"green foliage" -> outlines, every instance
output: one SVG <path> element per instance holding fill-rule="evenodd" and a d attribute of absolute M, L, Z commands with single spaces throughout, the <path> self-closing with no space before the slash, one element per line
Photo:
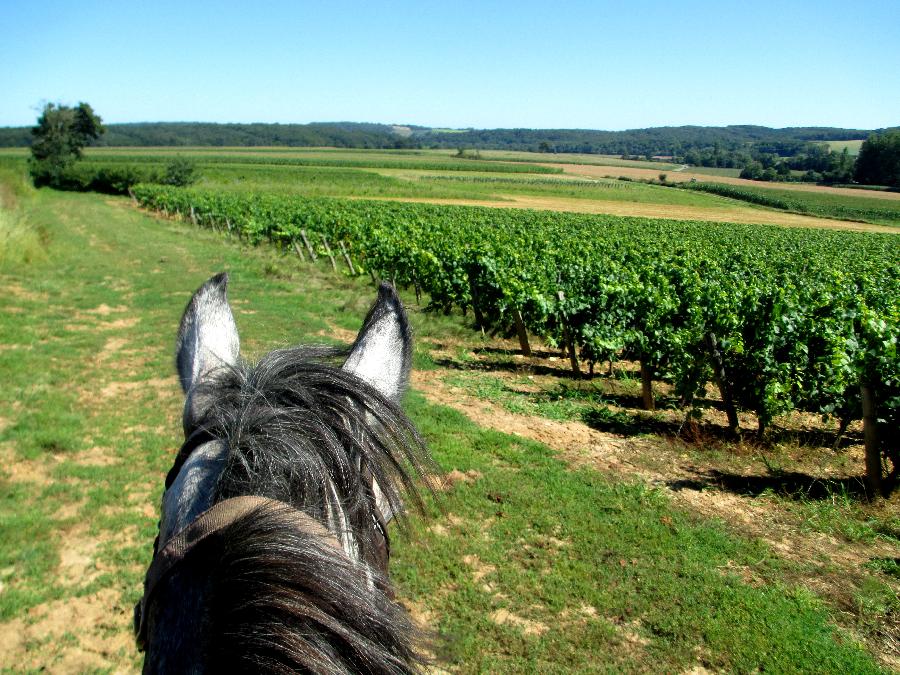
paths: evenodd
<path fill-rule="evenodd" d="M 725 380 L 737 406 L 755 411 L 764 426 L 776 415 L 799 409 L 852 420 L 860 415 L 859 384 L 867 378 L 878 391 L 884 428 L 889 429 L 900 409 L 900 359 L 896 358 L 900 322 L 900 243 L 895 236 L 757 226 L 664 221 L 546 212 L 517 212 L 479 208 L 302 198 L 136 186 L 135 195 L 146 206 L 171 213 L 192 214 L 201 225 L 230 228 L 255 243 L 267 239 L 286 246 L 303 228 L 345 243 L 358 268 L 427 292 L 434 308 L 477 307 L 496 329 L 512 333 L 514 312 L 519 311 L 528 329 L 559 345 L 568 329 L 583 357 L 592 361 L 628 356 L 642 358 L 672 382 L 681 398 L 690 404 L 702 395 L 716 358 L 723 362 Z M 716 350 L 710 348 L 710 336 L 715 336 Z"/>
<path fill-rule="evenodd" d="M 900 131 L 894 131 L 883 134 L 873 134 L 861 146 L 856 165 L 855 179 L 862 184 L 885 185 L 896 187 L 900 187 Z"/>
<path fill-rule="evenodd" d="M 194 183 L 198 178 L 196 163 L 188 157 L 178 156 L 167 163 L 165 170 L 165 174 L 160 182 L 169 185 L 180 187 L 185 187 Z"/>
<path fill-rule="evenodd" d="M 54 187 L 61 187 L 64 180 L 64 175 L 81 156 L 81 149 L 91 141 L 97 139 L 104 131 L 100 117 L 95 114 L 89 104 L 83 102 L 74 108 L 59 104 L 47 103 L 32 132 L 34 139 L 31 148 L 32 155 L 31 172 L 35 186 L 47 185 Z"/>
<path fill-rule="evenodd" d="M 77 162 L 65 168 L 60 174 L 53 186 L 57 189 L 72 191 L 91 191 L 109 194 L 125 195 L 131 187 L 139 183 L 158 183 L 162 181 L 158 170 L 154 167 L 145 165 L 125 164 L 100 165 L 86 162 Z"/>

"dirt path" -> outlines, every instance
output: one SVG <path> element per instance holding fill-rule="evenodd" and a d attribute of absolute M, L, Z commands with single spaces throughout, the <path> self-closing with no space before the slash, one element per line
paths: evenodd
<path fill-rule="evenodd" d="M 641 480 L 664 490 L 676 504 L 704 518 L 720 519 L 741 535 L 762 540 L 779 556 L 795 564 L 796 571 L 787 575 L 827 599 L 849 618 L 847 628 L 855 633 L 852 618 L 857 610 L 853 591 L 869 577 L 864 565 L 874 557 L 893 558 L 899 556 L 897 548 L 885 542 L 865 543 L 848 542 L 822 533 L 804 531 L 796 516 L 771 500 L 743 496 L 716 489 L 704 489 L 703 472 L 688 458 L 663 447 L 652 439 L 623 437 L 595 430 L 580 422 L 561 422 L 538 417 L 513 414 L 490 402 L 473 397 L 461 388 L 448 385 L 431 371 L 413 373 L 413 387 L 425 395 L 430 402 L 448 406 L 461 412 L 480 426 L 538 441 L 555 450 L 560 458 L 575 467 L 590 467 L 612 477 Z M 900 671 L 900 624 L 885 626 L 877 642 L 865 640 L 885 664 Z M 666 464 L 665 472 L 653 469 L 641 458 L 652 455 L 654 465 Z M 753 582 L 750 571 L 745 570 L 749 582 Z"/>

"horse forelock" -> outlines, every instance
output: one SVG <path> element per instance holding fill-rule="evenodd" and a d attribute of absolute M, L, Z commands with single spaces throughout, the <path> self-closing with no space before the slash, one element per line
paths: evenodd
<path fill-rule="evenodd" d="M 383 672 L 402 672 L 415 658 L 409 623 L 387 592 L 386 569 L 373 568 L 379 512 L 401 514 L 403 499 L 422 505 L 412 475 L 429 476 L 433 467 L 422 439 L 396 403 L 338 365 L 346 351 L 327 347 L 303 347 L 270 352 L 254 367 L 240 362 L 195 387 L 212 402 L 196 425 L 218 441 L 201 446 L 197 461 L 187 460 L 170 490 L 192 485 L 200 502 L 191 506 L 190 513 L 234 496 L 257 495 L 282 502 L 319 520 L 341 543 L 347 555 L 324 549 L 277 512 L 255 520 L 245 517 L 221 532 L 222 551 L 210 557 L 192 556 L 159 596 L 152 623 L 161 642 L 181 646 L 179 666 L 210 658 L 211 649 L 225 649 L 224 637 L 210 633 L 212 624 L 224 620 L 228 631 L 240 633 L 254 659 L 273 658 L 273 670 L 320 663 L 316 670 L 342 672 L 341 666 L 325 667 L 345 642 L 354 659 L 377 659 Z M 243 620 L 263 623 L 258 630 L 272 632 L 269 648 L 239 627 Z M 366 657 L 363 645 L 378 642 L 378 632 L 384 633 L 383 644 Z M 172 631 L 196 635 L 196 641 L 170 635 Z M 350 618 L 354 614 L 371 617 L 361 624 Z M 181 519 L 188 518 L 182 491 Z M 189 481 L 192 468 L 203 480 Z M 250 669 L 269 669 L 258 660 Z M 256 586 L 237 581 L 255 579 Z M 211 616 L 213 609 L 227 617 Z"/>
<path fill-rule="evenodd" d="M 432 469 L 424 443 L 397 403 L 337 364 L 347 351 L 328 347 L 301 347 L 270 352 L 253 368 L 243 364 L 222 372 L 203 387 L 214 402 L 199 423 L 209 434 L 224 441 L 228 447 L 222 471 L 215 485 L 213 503 L 231 497 L 252 494 L 280 500 L 301 509 L 330 527 L 350 528 L 363 556 L 367 555 L 365 534 L 377 512 L 376 496 L 387 516 L 402 512 L 404 496 L 421 505 L 412 474 L 429 475 Z M 370 472 L 377 485 L 375 495 L 365 472 Z"/>

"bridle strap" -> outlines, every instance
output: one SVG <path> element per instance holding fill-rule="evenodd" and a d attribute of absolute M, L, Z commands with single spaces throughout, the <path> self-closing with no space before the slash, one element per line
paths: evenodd
<path fill-rule="evenodd" d="M 153 594 L 162 580 L 199 545 L 247 514 L 263 507 L 285 510 L 291 519 L 296 521 L 299 530 L 317 536 L 326 544 L 343 551 L 339 542 L 322 524 L 304 512 L 280 501 L 259 496 L 243 496 L 223 500 L 201 514 L 192 522 L 176 534 L 156 553 L 145 577 L 144 594 L 140 602 L 135 608 L 135 625 L 138 648 L 144 649 L 147 639 L 147 610 L 152 602 Z"/>

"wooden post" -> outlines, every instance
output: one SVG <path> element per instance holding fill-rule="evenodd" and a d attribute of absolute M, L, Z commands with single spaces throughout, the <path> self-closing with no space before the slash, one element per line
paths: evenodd
<path fill-rule="evenodd" d="M 197 219 L 194 207 L 192 204 L 190 207 L 190 218 L 193 224 L 197 226 Z"/>
<path fill-rule="evenodd" d="M 865 450 L 866 479 L 871 496 L 877 496 L 882 495 L 883 484 L 882 479 L 882 469 L 881 452 L 878 438 L 877 427 L 876 404 L 873 388 L 868 383 L 862 383 L 861 390 Z"/>
<path fill-rule="evenodd" d="M 709 332 L 706 336 L 706 340 L 713 362 L 713 375 L 720 392 L 727 417 L 729 425 L 729 431 L 734 434 L 740 433 L 739 420 L 724 366 L 724 361 L 718 347 L 717 339 L 714 333 Z"/>
<path fill-rule="evenodd" d="M 300 233 L 303 240 L 309 253 L 311 260 L 314 261 L 317 259 L 314 249 L 312 247 L 305 230 L 301 229 Z"/>
<path fill-rule="evenodd" d="M 340 240 L 339 243 L 341 250 L 343 256 L 347 264 L 351 274 L 351 276 L 355 276 L 356 272 L 343 240 Z"/>
<path fill-rule="evenodd" d="M 642 391 L 643 405 L 644 409 L 650 411 L 655 410 L 655 402 L 652 387 L 652 379 L 653 371 L 643 356 L 640 361 L 640 367 L 642 386 Z"/>
<path fill-rule="evenodd" d="M 524 356 L 530 357 L 532 354 L 525 325 L 521 313 L 518 309 L 514 309 L 513 315 L 520 344 L 521 349 Z"/>
<path fill-rule="evenodd" d="M 335 260 L 327 239 L 324 234 L 320 234 L 322 240 L 327 254 L 329 258 L 334 272 L 337 272 L 337 268 Z"/>
<path fill-rule="evenodd" d="M 569 356 L 570 364 L 573 374 L 575 378 L 580 378 L 581 373 L 574 342 L 574 338 L 566 320 L 563 318 L 562 323 L 564 343 Z M 558 296 L 560 303 L 566 299 L 563 291 L 559 289 Z"/>
<path fill-rule="evenodd" d="M 226 224 L 228 232 L 230 233 L 233 231 L 233 227 L 230 218 L 226 218 Z"/>
<path fill-rule="evenodd" d="M 476 327 L 484 334 L 485 330 L 485 324 L 484 317 L 481 311 L 479 300 L 479 295 L 475 281 L 475 275 L 472 269 L 468 268 L 467 273 L 470 286 L 470 294 L 472 302 L 473 313 L 475 318 Z"/>
<path fill-rule="evenodd" d="M 305 257 L 300 247 L 295 239 L 291 239 L 291 243 L 296 253 L 303 263 L 305 261 Z"/>

